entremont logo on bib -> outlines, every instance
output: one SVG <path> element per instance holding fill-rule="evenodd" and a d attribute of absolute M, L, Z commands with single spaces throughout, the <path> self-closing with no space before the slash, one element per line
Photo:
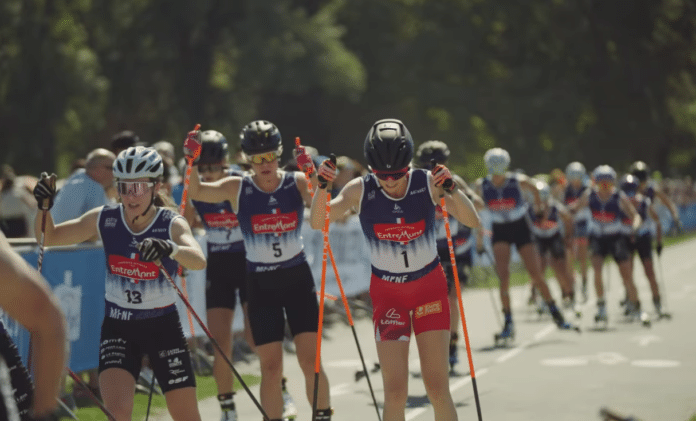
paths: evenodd
<path fill-rule="evenodd" d="M 397 223 L 383 223 L 374 225 L 374 230 L 375 234 L 379 240 L 385 240 L 397 242 L 407 243 L 421 236 L 425 230 L 425 221 L 421 220 L 413 223 L 404 223 L 402 218 L 397 218 Z"/>
<path fill-rule="evenodd" d="M 253 215 L 251 221 L 252 225 L 252 229 L 255 234 L 262 234 L 273 233 L 278 234 L 295 230 L 298 226 L 298 218 L 296 212 L 290 212 L 288 213 L 277 213 L 269 214 Z"/>
<path fill-rule="evenodd" d="M 616 219 L 616 215 L 612 212 L 598 211 L 600 212 L 594 211 L 592 213 L 593 218 L 599 222 L 605 223 L 609 223 L 615 221 Z"/>
<path fill-rule="evenodd" d="M 136 283 L 140 280 L 152 280 L 158 278 L 159 274 L 159 267 L 153 262 L 145 262 L 138 260 L 139 256 L 137 254 L 135 259 L 116 255 L 109 255 L 108 265 L 111 273 L 117 275 L 127 277 L 133 279 Z"/>
<path fill-rule="evenodd" d="M 494 199 L 488 200 L 488 206 L 490 210 L 495 211 L 502 211 L 511 210 L 515 208 L 516 204 L 516 200 L 512 198 L 503 198 L 499 199 Z"/>
<path fill-rule="evenodd" d="M 239 222 L 235 213 L 224 210 L 220 213 L 206 213 L 204 216 L 204 220 L 208 227 L 213 228 L 235 228 L 239 226 Z"/>

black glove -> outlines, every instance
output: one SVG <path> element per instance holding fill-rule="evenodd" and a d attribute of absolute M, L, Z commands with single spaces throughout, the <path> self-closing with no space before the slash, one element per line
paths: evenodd
<path fill-rule="evenodd" d="M 663 245 L 662 242 L 658 242 L 656 246 L 656 251 L 658 256 L 660 256 L 663 249 Z"/>
<path fill-rule="evenodd" d="M 324 160 L 320 166 L 317 172 L 318 182 L 318 187 L 325 190 L 329 182 L 333 182 L 336 176 L 336 157 L 332 152 L 329 159 Z"/>
<path fill-rule="evenodd" d="M 141 260 L 146 262 L 159 261 L 165 257 L 172 257 L 176 254 L 175 250 L 178 251 L 178 246 L 170 240 L 165 240 L 157 238 L 147 238 L 139 243 L 137 247 L 141 255 Z"/>
<path fill-rule="evenodd" d="M 49 210 L 53 207 L 54 198 L 56 194 L 56 179 L 57 177 L 54 173 L 49 176 L 46 172 L 42 172 L 40 178 L 33 190 L 33 194 L 37 201 L 38 209 L 41 210 Z"/>

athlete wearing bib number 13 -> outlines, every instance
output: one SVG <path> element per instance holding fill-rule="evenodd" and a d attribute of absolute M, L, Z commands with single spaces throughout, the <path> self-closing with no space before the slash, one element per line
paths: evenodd
<path fill-rule="evenodd" d="M 49 212 L 46 219 L 45 245 L 66 245 L 80 243 L 96 235 L 100 235 L 106 256 L 106 309 L 101 334 L 99 372 L 100 390 L 106 407 L 117 420 L 131 420 L 135 386 L 141 367 L 142 355 L 147 354 L 158 382 L 164 392 L 169 412 L 174 420 L 200 420 L 195 391 L 195 380 L 186 343 L 175 305 L 176 294 L 160 270 L 159 263 L 170 273 L 175 273 L 178 263 L 191 270 L 205 269 L 206 260 L 186 221 L 174 211 L 164 207 L 164 200 L 158 195 L 163 171 L 162 159 L 154 149 L 137 146 L 122 151 L 112 165 L 121 204 L 96 208 L 77 218 L 55 226 Z"/>
<path fill-rule="evenodd" d="M 431 171 L 409 168 L 413 153 L 413 141 L 409 132 L 401 121 L 393 119 L 379 120 L 372 126 L 365 140 L 364 152 L 373 174 L 350 181 L 330 204 L 330 220 L 335 221 L 352 209 L 357 209 L 364 234 L 370 247 L 372 268 L 370 292 L 374 307 L 373 315 L 374 331 L 385 390 L 384 421 L 403 420 L 408 394 L 408 355 L 411 330 L 415 332 L 426 391 L 435 413 L 435 421 L 456 420 L 457 416 L 448 384 L 450 327 L 450 317 L 446 279 L 436 248 L 435 210 L 443 193 L 449 213 L 463 224 L 475 228 L 480 226 L 480 220 L 471 202 L 456 186 L 448 169 L 439 165 Z M 312 228 L 321 229 L 326 216 L 326 183 L 314 196 L 311 212 Z M 335 178 L 336 170 L 326 160 L 318 170 L 319 177 L 329 182 Z"/>
<path fill-rule="evenodd" d="M 303 173 L 280 171 L 278 164 L 282 149 L 281 135 L 276 126 L 267 121 L 257 120 L 246 125 L 240 134 L 242 150 L 251 164 L 251 172 L 241 177 L 231 176 L 212 183 L 200 182 L 197 169 L 193 167 L 189 188 L 191 199 L 212 203 L 230 202 L 239 222 L 246 252 L 248 311 L 250 325 L 261 367 L 260 402 L 271 420 L 280 420 L 283 412 L 282 381 L 282 345 L 286 317 L 295 342 L 297 358 L 304 375 L 308 401 L 313 394 L 318 320 L 318 306 L 313 278 L 305 256 L 301 233 L 304 208 L 311 203 L 311 194 Z M 331 420 L 328 378 L 320 369 L 317 420 Z M 184 152 L 188 154 L 197 146 L 197 133 L 191 132 Z"/>

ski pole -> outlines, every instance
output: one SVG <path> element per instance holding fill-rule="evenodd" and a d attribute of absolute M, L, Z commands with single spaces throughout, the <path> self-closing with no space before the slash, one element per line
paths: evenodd
<path fill-rule="evenodd" d="M 171 276 L 160 262 L 156 262 L 167 280 L 177 293 L 198 323 L 211 342 L 214 347 L 228 365 L 229 365 L 237 379 L 260 411 L 265 421 L 270 421 L 268 416 L 239 373 L 235 368 L 229 358 L 223 351 L 219 345 L 193 308 L 189 301 L 184 295 Z"/>
<path fill-rule="evenodd" d="M 667 293 L 665 285 L 666 285 L 664 274 L 663 266 L 662 264 L 661 253 L 657 253 L 657 260 L 660 274 L 659 281 L 661 293 L 661 298 L 664 310 L 663 313 L 670 314 L 668 310 L 667 300 L 666 299 Z"/>
<path fill-rule="evenodd" d="M 66 367 L 66 369 L 69 374 L 77 384 L 85 390 L 92 401 L 96 403 L 97 405 L 110 421 L 116 421 L 116 419 L 108 410 L 104 405 L 95 395 L 79 376 L 76 375 L 70 368 Z"/>
<path fill-rule="evenodd" d="M 381 417 L 371 382 L 366 365 L 355 328 L 349 304 L 342 285 L 338 270 L 332 251 L 330 243 L 327 240 L 327 246 L 329 257 L 331 261 L 337 283 L 340 291 L 343 304 L 346 311 L 347 317 L 353 333 L 365 375 L 377 414 L 379 421 L 381 421 Z M 314 194 L 313 187 L 310 180 L 311 171 L 304 173 L 307 180 L 309 189 L 313 196 Z M 301 146 L 299 137 L 296 137 L 295 143 L 297 147 Z"/>
<path fill-rule="evenodd" d="M 148 421 L 149 417 L 152 400 L 154 389 L 155 381 L 154 370 L 153 372 L 153 376 L 151 380 L 150 389 L 148 398 L 148 402 L 147 406 L 146 415 L 145 421 Z"/>
<path fill-rule="evenodd" d="M 321 349 L 323 322 L 324 303 L 326 279 L 327 259 L 329 240 L 330 206 L 331 195 L 327 187 L 326 214 L 323 230 L 323 244 L 322 267 L 319 310 L 319 318 L 317 336 L 317 341 L 315 361 L 315 368 L 314 385 L 312 407 L 312 420 L 316 420 L 317 412 L 318 388 L 319 376 L 321 361 Z"/>
<path fill-rule="evenodd" d="M 474 368 L 471 351 L 462 298 L 458 272 L 457 270 L 456 261 L 450 227 L 444 195 L 441 199 L 441 205 L 446 231 L 451 264 L 454 276 L 454 281 L 457 292 L 458 301 L 464 336 L 473 388 L 477 411 L 478 420 L 482 421 L 482 415 Z"/>

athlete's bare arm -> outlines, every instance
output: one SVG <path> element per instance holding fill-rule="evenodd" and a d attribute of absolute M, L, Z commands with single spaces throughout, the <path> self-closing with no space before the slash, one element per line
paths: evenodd
<path fill-rule="evenodd" d="M 444 196 L 445 202 L 448 212 L 460 222 L 471 228 L 479 228 L 481 224 L 480 218 L 471 200 L 465 195 L 461 189 L 456 189 L 450 194 L 446 193 L 442 187 L 435 186 L 435 182 L 431 173 L 428 173 L 428 181 L 430 184 L 431 198 L 434 204 L 439 204 L 440 198 Z"/>
<path fill-rule="evenodd" d="M 312 201 L 312 196 L 313 192 L 309 188 L 309 184 L 304 174 L 300 172 L 295 172 L 295 176 L 297 187 L 303 199 L 304 203 L 306 207 L 311 207 Z M 316 185 L 316 175 L 312 184 L 313 189 Z M 316 174 L 316 171 L 312 172 Z"/>
<path fill-rule="evenodd" d="M 642 222 L 641 218 L 635 208 L 626 195 L 619 191 L 619 206 L 622 211 L 632 220 L 632 228 L 634 232 L 639 228 Z"/>
<path fill-rule="evenodd" d="M 481 211 L 485 209 L 486 207 L 485 203 L 482 198 L 483 194 L 482 192 L 482 188 L 483 178 L 476 179 L 474 192 L 480 200 L 481 201 L 475 201 L 473 202 L 476 207 L 477 211 Z"/>
<path fill-rule="evenodd" d="M 238 176 L 229 176 L 214 182 L 201 182 L 196 165 L 192 168 L 188 193 L 192 199 L 209 203 L 219 203 L 227 200 L 232 204 L 233 210 L 236 214 L 238 207 L 237 198 L 242 178 Z"/>
<path fill-rule="evenodd" d="M 32 357 L 35 382 L 33 412 L 37 419 L 49 415 L 55 409 L 63 368 L 66 362 L 65 350 L 66 334 L 64 317 L 60 308 L 49 287 L 38 272 L 29 266 L 19 255 L 12 251 L 10 245 L 2 233 L 0 235 L 0 306 L 7 314 L 25 327 L 32 335 L 34 348 Z"/>
<path fill-rule="evenodd" d="M 573 214 L 577 213 L 580 210 L 589 206 L 589 197 L 592 190 L 588 188 L 583 193 L 578 199 L 578 200 L 568 206 L 567 209 Z"/>
<path fill-rule="evenodd" d="M 518 173 L 517 177 L 520 187 L 520 188 L 533 194 L 535 203 L 534 204 L 534 209 L 538 210 L 543 208 L 541 199 L 539 194 L 539 190 L 537 189 L 536 185 L 531 182 L 527 176 Z"/>
<path fill-rule="evenodd" d="M 360 203 L 360 199 L 363 193 L 362 178 L 357 178 L 350 181 L 342 190 L 337 197 L 332 199 L 330 203 L 330 221 L 332 222 L 340 219 L 348 212 L 352 209 L 357 209 Z M 315 229 L 322 229 L 326 218 L 326 207 L 327 189 L 317 189 L 312 200 L 310 223 L 311 227 Z"/>
<path fill-rule="evenodd" d="M 196 270 L 204 269 L 207 263 L 203 252 L 199 244 L 195 239 L 188 224 L 180 218 L 175 218 L 172 224 L 171 231 L 172 240 L 180 247 L 174 258 L 178 262 L 187 269 Z"/>
<path fill-rule="evenodd" d="M 656 240 L 658 244 L 662 244 L 662 226 L 661 221 L 657 212 L 654 206 L 654 202 L 651 202 L 648 208 L 648 214 L 651 219 L 653 219 L 656 225 Z"/>
<path fill-rule="evenodd" d="M 479 194 L 472 189 L 462 178 L 455 174 L 454 173 L 453 177 L 458 186 L 471 201 L 474 205 L 474 206 L 478 212 L 484 207 L 484 203 Z"/>
<path fill-rule="evenodd" d="M 556 203 L 557 211 L 563 222 L 565 233 L 565 239 L 567 240 L 573 237 L 574 224 L 573 218 L 572 216 L 566 207 L 559 203 Z"/>
<path fill-rule="evenodd" d="M 44 246 L 58 246 L 75 244 L 87 241 L 99 235 L 97 224 L 99 214 L 103 206 L 91 210 L 76 219 L 66 221 L 56 226 L 53 221 L 50 212 L 46 212 L 45 240 Z M 42 211 L 38 211 L 36 216 L 35 223 L 35 234 L 37 241 L 41 242 Z"/>

